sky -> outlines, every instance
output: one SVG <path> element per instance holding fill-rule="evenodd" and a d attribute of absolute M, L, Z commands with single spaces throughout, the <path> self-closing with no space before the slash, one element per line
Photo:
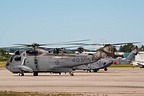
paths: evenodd
<path fill-rule="evenodd" d="M 10 46 L 14 44 L 30 44 L 35 42 L 38 43 L 47 43 L 45 44 L 51 43 L 68 41 L 88 39 L 92 39 L 87 43 L 115 43 L 128 42 L 132 42 L 136 41 L 144 43 L 144 0 L 0 0 L 0 47 Z"/>

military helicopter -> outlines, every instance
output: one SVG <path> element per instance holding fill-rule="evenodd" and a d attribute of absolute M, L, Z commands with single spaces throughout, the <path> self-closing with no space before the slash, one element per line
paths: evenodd
<path fill-rule="evenodd" d="M 72 76 L 74 75 L 73 72 L 72 68 L 76 66 L 92 63 L 97 61 L 102 57 L 101 54 L 86 55 L 82 54 L 65 54 L 61 55 L 57 54 L 50 54 L 49 51 L 42 47 L 39 47 L 47 44 L 42 44 L 34 43 L 32 44 L 16 44 L 19 45 L 29 47 L 26 49 L 18 50 L 11 56 L 9 60 L 6 64 L 6 68 L 13 73 L 19 73 L 20 76 L 24 76 L 24 73 L 33 73 L 34 76 L 38 76 L 38 73 L 44 72 L 57 73 L 61 74 L 61 72 L 70 72 L 68 73 Z M 104 47 L 104 50 L 106 50 L 106 47 Z"/>
<path fill-rule="evenodd" d="M 114 50 L 113 51 L 113 46 L 109 44 L 106 45 L 98 52 L 94 54 L 59 54 L 59 52 L 55 52 L 58 54 L 53 54 L 49 53 L 49 51 L 45 48 L 40 46 L 45 46 L 48 44 L 42 44 L 34 43 L 32 44 L 16 44 L 18 45 L 28 47 L 28 48 L 20 50 L 17 50 L 14 55 L 12 55 L 6 65 L 6 68 L 13 73 L 19 73 L 20 76 L 24 76 L 24 73 L 33 73 L 34 76 L 38 76 L 38 73 L 44 72 L 57 73 L 61 74 L 62 72 L 66 73 L 69 72 L 70 76 L 71 76 L 75 75 L 72 73 L 74 73 L 72 69 L 77 66 L 90 64 L 95 62 L 102 58 L 107 58 L 105 57 L 113 56 Z M 83 43 L 71 43 L 74 45 L 80 45 Z"/>
<path fill-rule="evenodd" d="M 96 72 L 100 70 L 98 69 L 104 69 L 104 71 L 105 71 L 109 70 L 106 68 L 110 66 L 113 64 L 129 64 L 133 61 L 134 57 L 138 54 L 138 50 L 136 47 L 135 49 L 131 51 L 131 52 L 128 56 L 127 58 L 118 57 L 115 59 L 111 57 L 103 58 L 99 60 L 96 62 L 86 65 L 82 65 L 74 67 L 73 70 L 87 70 L 89 72 L 93 72 L 91 71 Z"/>

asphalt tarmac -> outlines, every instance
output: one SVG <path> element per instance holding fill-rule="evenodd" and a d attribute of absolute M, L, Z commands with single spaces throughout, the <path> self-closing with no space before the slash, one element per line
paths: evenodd
<path fill-rule="evenodd" d="M 72 94 L 78 93 L 93 96 L 93 95 L 98 96 L 144 96 L 144 69 L 140 68 L 109 68 L 108 71 L 106 71 L 100 70 L 99 72 L 95 73 L 89 73 L 82 71 L 76 71 L 74 74 L 74 76 L 69 76 L 69 74 L 64 74 L 64 73 L 60 75 L 56 74 L 44 73 L 40 73 L 39 76 L 33 76 L 32 73 L 26 73 L 25 76 L 20 76 L 17 74 L 13 74 L 8 71 L 9 70 L 4 69 L 0 69 L 0 90 L 3 91 L 7 90 L 8 91 L 27 92 L 33 92 L 52 93 L 74 93 Z"/>

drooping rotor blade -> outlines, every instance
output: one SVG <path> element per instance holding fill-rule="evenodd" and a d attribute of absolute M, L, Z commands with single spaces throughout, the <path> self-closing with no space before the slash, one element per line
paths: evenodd
<path fill-rule="evenodd" d="M 79 45 L 83 46 L 96 45 L 105 45 L 103 44 L 99 44 L 97 43 L 93 44 L 81 43 L 71 43 L 67 44 L 63 44 L 66 45 Z"/>
<path fill-rule="evenodd" d="M 129 42 L 125 43 L 116 43 L 111 45 L 121 45 L 128 44 L 133 43 L 131 44 L 138 43 L 142 43 L 140 42 Z"/>
<path fill-rule="evenodd" d="M 27 46 L 28 47 L 41 46 L 54 45 L 60 45 L 67 44 L 75 42 L 83 42 L 81 41 L 85 42 L 83 41 L 89 41 L 91 39 L 84 39 L 82 40 L 76 40 L 72 41 L 60 42 L 55 43 L 41 44 L 36 43 L 30 44 L 13 44 L 16 45 Z"/>
<path fill-rule="evenodd" d="M 69 47 L 61 47 L 63 48 L 67 48 L 65 49 L 72 48 L 76 48 L 77 47 L 77 48 L 81 46 L 67 46 Z"/>
<path fill-rule="evenodd" d="M 62 42 L 60 43 L 65 43 L 76 42 L 88 41 L 91 39 L 84 39 L 82 40 L 78 40 L 70 41 Z"/>
<path fill-rule="evenodd" d="M 52 43 L 46 44 L 49 45 L 67 45 L 71 43 L 79 42 L 90 41 L 90 39 L 84 39 L 82 40 L 78 40 L 70 41 L 62 42 Z"/>
<path fill-rule="evenodd" d="M 25 46 L 11 46 L 9 47 L 0 47 L 0 49 L 17 49 L 23 47 Z"/>
<path fill-rule="evenodd" d="M 91 44 L 83 43 L 76 43 L 64 44 L 67 45 L 82 45 L 83 46 L 96 45 L 102 46 L 107 45 L 121 45 L 133 43 L 142 43 L 140 42 L 129 42 L 125 43 L 117 43 L 113 44 L 107 43 L 108 44 L 104 43 L 106 44 L 95 43 Z"/>
<path fill-rule="evenodd" d="M 66 44 L 61 44 L 64 45 L 88 45 L 90 44 L 82 43 L 70 43 Z"/>
<path fill-rule="evenodd" d="M 110 43 L 100 44 L 101 43 L 89 44 L 90 45 L 97 45 L 101 46 L 108 45 L 113 45 L 113 46 L 117 45 L 121 45 L 133 43 L 142 43 L 140 42 L 129 42 L 125 43 L 113 43 L 115 44 Z"/>
<path fill-rule="evenodd" d="M 35 43 L 31 44 L 13 44 L 15 45 L 19 45 L 29 47 L 35 47 L 38 46 L 36 47 L 42 46 L 46 46 L 48 44 L 42 44 Z"/>

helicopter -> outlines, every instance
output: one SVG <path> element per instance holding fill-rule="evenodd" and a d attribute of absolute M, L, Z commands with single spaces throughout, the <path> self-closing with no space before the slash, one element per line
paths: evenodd
<path fill-rule="evenodd" d="M 113 64 L 130 64 L 134 58 L 138 53 L 138 49 L 137 46 L 135 46 L 127 58 L 118 57 L 115 59 L 114 57 L 117 55 L 114 55 L 115 49 L 117 45 L 131 44 L 136 43 L 141 43 L 139 42 L 131 42 L 127 43 L 123 43 L 109 44 L 89 44 L 81 43 L 81 45 L 87 45 L 85 46 L 89 45 L 87 46 L 92 45 L 99 45 L 112 46 L 108 49 L 112 51 L 111 54 L 110 54 L 106 52 L 108 55 L 105 56 L 107 57 L 102 57 L 101 59 L 96 62 L 86 65 L 77 66 L 72 69 L 75 70 L 87 70 L 89 72 L 94 71 L 92 72 L 96 72 L 100 69 L 104 69 L 104 71 L 105 71 L 109 70 L 106 68 Z M 98 48 L 98 53 L 100 50 L 104 52 L 104 51 L 101 47 L 99 50 Z"/>
<path fill-rule="evenodd" d="M 94 54 L 59 54 L 58 50 L 57 49 L 56 54 L 52 54 L 48 52 L 50 51 L 45 48 L 40 46 L 45 46 L 48 44 L 42 44 L 34 43 L 32 44 L 16 44 L 18 45 L 26 47 L 29 47 L 25 49 L 18 50 L 12 55 L 6 64 L 6 69 L 7 69 L 11 72 L 17 74 L 21 75 L 19 76 L 24 76 L 24 73 L 33 73 L 33 76 L 38 76 L 38 73 L 48 72 L 53 73 L 57 73 L 61 74 L 62 72 L 71 74 L 70 75 L 70 76 L 74 76 L 74 74 L 73 67 L 90 64 L 98 61 L 99 59 L 108 57 L 113 56 L 114 52 L 113 47 L 111 44 L 108 44 L 103 47 L 97 52 Z M 74 45 L 80 45 L 85 43 L 71 43 Z"/>
<path fill-rule="evenodd" d="M 72 69 L 75 70 L 87 70 L 89 72 L 93 72 L 91 71 L 96 72 L 97 72 L 101 69 L 105 69 L 103 70 L 105 71 L 109 70 L 106 68 L 110 66 L 113 64 L 129 64 L 133 61 L 134 57 L 138 54 L 138 49 L 136 48 L 134 49 L 130 52 L 130 53 L 127 58 L 117 57 L 116 59 L 112 57 L 103 58 L 99 60 L 96 62 L 86 65 L 77 66 Z"/>
<path fill-rule="evenodd" d="M 32 44 L 16 44 L 19 45 L 28 47 L 30 48 L 19 50 L 17 50 L 10 58 L 6 64 L 6 69 L 7 69 L 11 72 L 17 74 L 17 72 L 20 76 L 24 76 L 24 73 L 33 73 L 33 76 L 38 76 L 38 73 L 47 72 L 53 73 L 57 73 L 61 74 L 62 72 L 66 73 L 69 72 L 70 76 L 74 76 L 74 73 L 72 69 L 73 67 L 87 64 L 95 62 L 99 60 L 100 58 L 105 56 L 107 54 L 103 53 L 89 54 L 90 55 L 84 54 L 50 54 L 49 51 L 42 47 L 39 46 L 43 46 L 46 44 L 42 44 L 34 43 Z M 103 50 L 105 50 L 105 52 L 110 51 L 106 49 L 110 47 L 109 46 L 105 46 L 104 48 L 103 46 Z"/>

